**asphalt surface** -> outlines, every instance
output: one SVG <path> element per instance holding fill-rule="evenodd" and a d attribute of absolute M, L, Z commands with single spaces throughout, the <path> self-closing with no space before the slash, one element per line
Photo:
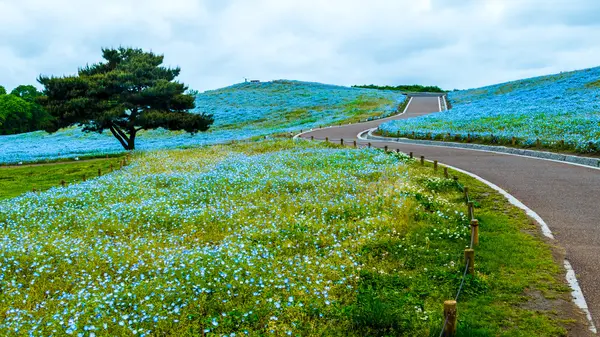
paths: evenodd
<path fill-rule="evenodd" d="M 569 260 L 575 271 L 589 308 L 595 325 L 600 327 L 600 170 L 562 163 L 517 156 L 462 149 L 395 143 L 397 142 L 373 142 L 373 146 L 382 147 L 386 145 L 391 149 L 398 149 L 405 153 L 414 152 L 415 156 L 423 156 L 473 173 L 499 186 L 521 201 L 544 219 L 560 244 L 566 251 L 566 259 Z M 316 130 L 303 134 L 302 138 L 328 139 L 338 142 L 342 137 L 347 143 L 356 140 L 360 143 L 367 142 L 357 140 L 357 135 L 362 131 L 373 128 L 386 121 L 393 119 L 404 119 L 439 111 L 438 97 L 414 97 L 405 113 L 394 117 L 365 123 Z"/>

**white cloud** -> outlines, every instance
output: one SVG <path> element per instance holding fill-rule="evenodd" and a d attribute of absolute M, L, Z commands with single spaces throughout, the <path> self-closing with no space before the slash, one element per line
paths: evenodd
<path fill-rule="evenodd" d="M 434 0 L 417 1 L 397 0 L 191 0 L 95 0 L 0 0 L 0 84 L 10 88 L 23 83 L 33 83 L 39 74 L 58 75 L 74 73 L 79 66 L 99 61 L 101 47 L 122 45 L 139 47 L 165 54 L 166 64 L 182 66 L 181 80 L 193 87 L 202 90 L 220 87 L 241 81 L 245 77 L 265 79 L 289 78 L 347 85 L 367 83 L 395 84 L 408 83 L 436 84 L 448 88 L 472 87 L 529 76 L 600 65 L 599 50 L 596 39 L 600 32 L 595 15 L 600 11 L 600 4 L 593 0 L 557 0 L 552 2 L 537 0 Z"/>

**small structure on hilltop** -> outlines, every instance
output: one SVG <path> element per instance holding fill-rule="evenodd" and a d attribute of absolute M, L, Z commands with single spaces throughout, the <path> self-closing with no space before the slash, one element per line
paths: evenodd
<path fill-rule="evenodd" d="M 260 83 L 260 80 L 252 80 L 249 82 L 254 83 Z"/>

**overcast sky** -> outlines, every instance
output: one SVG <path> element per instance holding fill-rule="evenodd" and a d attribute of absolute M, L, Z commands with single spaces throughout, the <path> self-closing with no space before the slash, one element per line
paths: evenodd
<path fill-rule="evenodd" d="M 35 83 L 38 74 L 53 75 L 74 74 L 81 65 L 100 61 L 100 47 L 134 46 L 165 54 L 165 64 L 183 68 L 179 79 L 193 88 L 203 91 L 242 82 L 245 77 L 264 80 L 293 79 L 345 85 L 360 84 L 433 84 L 449 89 L 474 87 L 527 77 L 600 65 L 600 1 L 594 0 L 96 0 L 0 0 L 0 84 L 10 89 L 19 84 Z"/>

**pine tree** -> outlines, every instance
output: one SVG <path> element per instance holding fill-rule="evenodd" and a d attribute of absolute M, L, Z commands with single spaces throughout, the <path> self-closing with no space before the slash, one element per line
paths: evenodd
<path fill-rule="evenodd" d="M 169 68 L 161 66 L 165 56 L 132 48 L 102 49 L 104 62 L 86 66 L 79 69 L 77 76 L 54 77 L 40 76 L 38 80 L 45 88 L 42 97 L 38 100 L 55 119 L 45 128 L 49 132 L 54 132 L 61 128 L 73 125 L 81 125 L 86 132 L 102 132 L 108 128 L 126 150 L 134 150 L 137 133 L 142 130 L 161 128 L 172 130 L 184 130 L 191 133 L 207 130 L 214 121 L 212 116 L 204 113 L 190 113 L 189 110 L 195 108 L 194 95 L 186 94 L 187 86 L 174 80 L 180 73 L 180 68 Z"/>

